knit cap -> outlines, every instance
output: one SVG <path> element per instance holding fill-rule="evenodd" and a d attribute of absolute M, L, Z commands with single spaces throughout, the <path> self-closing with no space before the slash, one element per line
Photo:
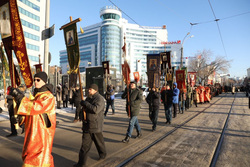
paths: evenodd
<path fill-rule="evenodd" d="M 47 83 L 47 79 L 48 77 L 46 73 L 42 71 L 43 72 L 39 72 L 34 75 L 34 79 L 36 77 L 41 79 L 46 83 Z"/>
<path fill-rule="evenodd" d="M 98 86 L 95 84 L 91 84 L 89 88 L 91 88 L 97 91 L 98 91 Z"/>

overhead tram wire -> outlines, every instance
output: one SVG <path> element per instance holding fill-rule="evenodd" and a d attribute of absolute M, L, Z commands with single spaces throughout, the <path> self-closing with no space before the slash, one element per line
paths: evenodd
<path fill-rule="evenodd" d="M 220 36 L 223 47 L 226 57 L 227 57 L 227 54 L 223 40 L 220 29 L 218 22 L 220 19 L 217 19 L 215 13 L 211 4 L 210 0 L 208 0 L 209 4 L 214 16 L 215 20 L 213 21 L 216 21 L 217 26 Z"/>

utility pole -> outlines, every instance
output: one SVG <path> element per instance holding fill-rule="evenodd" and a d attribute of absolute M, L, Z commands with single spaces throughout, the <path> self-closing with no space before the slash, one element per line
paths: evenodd
<path fill-rule="evenodd" d="M 48 38 L 44 40 L 44 73 L 45 71 L 48 75 L 48 63 L 49 47 L 49 38 Z M 50 16 L 50 0 L 46 0 L 46 4 L 45 19 L 45 29 L 49 28 Z"/>
<path fill-rule="evenodd" d="M 186 39 L 186 38 L 190 33 L 189 31 L 184 38 L 181 45 L 181 52 L 180 65 L 180 70 L 182 68 L 183 64 L 183 45 Z M 195 37 L 192 35 L 190 36 L 188 37 L 190 38 Z"/>

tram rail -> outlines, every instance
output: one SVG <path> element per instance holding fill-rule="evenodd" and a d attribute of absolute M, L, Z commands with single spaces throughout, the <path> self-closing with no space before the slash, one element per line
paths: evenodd
<path fill-rule="evenodd" d="M 115 166 L 119 167 L 123 167 L 124 166 L 143 153 L 164 139 L 169 136 L 174 132 L 179 129 L 192 120 L 205 111 L 212 106 L 216 104 L 218 104 L 216 103 L 225 97 L 221 97 L 218 99 L 213 103 L 206 107 L 205 108 L 183 122 L 175 127 L 175 128 L 169 131 L 165 134 L 156 140 L 139 151 L 132 155 L 128 158 L 121 162 L 121 163 Z M 217 144 L 215 152 L 214 152 L 212 160 L 210 164 L 210 167 L 214 167 L 218 158 L 221 147 L 228 122 L 231 112 L 236 96 L 236 93 L 234 96 L 234 99 L 231 105 L 230 109 L 223 127 L 222 134 L 221 132 L 220 138 Z M 226 96 L 228 95 L 226 92 Z"/>

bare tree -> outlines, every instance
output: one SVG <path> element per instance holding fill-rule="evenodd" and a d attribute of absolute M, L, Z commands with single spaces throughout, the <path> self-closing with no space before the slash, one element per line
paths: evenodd
<path fill-rule="evenodd" d="M 189 63 L 188 70 L 189 71 L 197 72 L 197 76 L 200 80 L 200 82 L 206 81 L 205 82 L 209 81 L 208 80 L 208 77 L 215 72 L 218 73 L 227 73 L 230 66 L 230 62 L 232 61 L 227 60 L 223 57 L 222 56 L 218 56 L 213 60 L 212 61 L 213 55 L 213 54 L 211 50 L 207 50 L 205 49 L 202 51 L 197 51 L 197 53 L 195 55 L 195 59 L 191 59 Z"/>

